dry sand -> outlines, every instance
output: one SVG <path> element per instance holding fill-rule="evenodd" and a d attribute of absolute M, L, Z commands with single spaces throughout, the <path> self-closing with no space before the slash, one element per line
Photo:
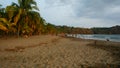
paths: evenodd
<path fill-rule="evenodd" d="M 42 35 L 40 36 L 34 36 L 27 38 L 16 38 L 0 39 L 0 68 L 77 68 L 94 67 L 100 67 L 98 68 L 105 67 L 105 68 L 107 67 L 109 68 L 111 65 L 111 68 L 115 67 L 116 68 L 117 68 L 120 62 L 120 55 L 119 57 L 120 51 L 120 46 L 119 48 L 120 43 L 108 42 L 101 41 L 97 41 L 97 43 L 95 46 L 93 40 L 85 40 L 70 38 L 65 38 L 56 36 L 46 35 Z M 115 43 L 115 47 L 114 45 Z M 100 47 L 101 46 L 103 47 Z M 119 50 L 116 50 L 117 49 Z"/>

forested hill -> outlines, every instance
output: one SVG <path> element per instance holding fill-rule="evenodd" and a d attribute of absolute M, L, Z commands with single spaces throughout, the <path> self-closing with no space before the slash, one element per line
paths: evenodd
<path fill-rule="evenodd" d="M 106 27 L 102 27 L 104 28 L 100 27 L 90 28 L 91 29 L 85 28 L 76 27 L 62 26 L 56 26 L 56 27 L 59 31 L 60 32 L 71 34 L 120 34 L 120 27 L 118 24 L 117 26 L 109 27 L 110 28 Z"/>
<path fill-rule="evenodd" d="M 93 28 L 90 30 L 92 30 L 94 34 L 120 34 L 120 26 L 118 25 L 116 26 L 115 26 L 108 28 Z"/>
<path fill-rule="evenodd" d="M 63 33 L 72 34 L 93 34 L 93 31 L 91 29 L 78 27 L 73 27 L 67 26 L 63 25 L 65 26 L 56 26 L 57 30 L 59 30 L 60 34 L 62 31 Z"/>

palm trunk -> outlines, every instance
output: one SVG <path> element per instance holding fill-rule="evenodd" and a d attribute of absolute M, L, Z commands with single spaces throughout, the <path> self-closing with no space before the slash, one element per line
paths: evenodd
<path fill-rule="evenodd" d="M 20 25 L 18 25 L 17 35 L 18 39 L 20 35 Z"/>

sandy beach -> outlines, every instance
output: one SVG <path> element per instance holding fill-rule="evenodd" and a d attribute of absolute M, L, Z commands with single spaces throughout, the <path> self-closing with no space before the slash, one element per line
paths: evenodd
<path fill-rule="evenodd" d="M 107 41 L 97 41 L 96 45 L 95 43 L 94 45 L 94 40 L 85 40 L 81 39 L 69 38 L 62 37 L 49 35 L 43 35 L 39 36 L 33 36 L 26 38 L 6 38 L 8 39 L 1 38 L 0 41 L 0 68 L 85 68 L 89 67 L 100 68 L 118 68 L 120 63 L 120 43 L 113 42 Z"/>

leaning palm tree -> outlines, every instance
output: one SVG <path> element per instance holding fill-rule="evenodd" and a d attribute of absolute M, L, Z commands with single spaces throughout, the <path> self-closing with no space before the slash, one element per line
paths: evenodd
<path fill-rule="evenodd" d="M 1 18 L 0 21 L 1 19 L 0 24 L 0 30 L 7 31 L 8 30 L 7 27 L 6 27 L 4 22 L 2 22 Z"/>
<path fill-rule="evenodd" d="M 14 25 L 17 25 L 17 32 L 19 37 L 20 32 L 24 32 L 23 33 L 27 32 L 27 33 L 33 30 L 31 28 L 30 30 L 29 24 L 30 22 L 29 21 L 37 18 L 35 17 L 34 16 L 31 20 L 29 17 L 31 16 L 29 12 L 33 11 L 31 10 L 34 9 L 38 10 L 35 0 L 18 0 L 18 4 L 17 4 L 13 2 L 11 6 L 17 7 L 19 9 L 17 10 L 18 14 L 14 17 Z M 32 14 L 32 16 L 33 16 L 33 15 Z M 22 27 L 23 27 L 23 28 L 22 29 Z"/>
<path fill-rule="evenodd" d="M 38 34 L 40 30 L 42 30 L 44 24 L 44 22 L 42 18 L 40 16 L 38 12 L 34 11 L 31 10 L 34 9 L 38 10 L 35 0 L 18 0 L 18 3 L 14 3 L 13 1 L 12 5 L 6 7 L 5 11 L 7 15 L 7 17 L 0 19 L 0 23 L 1 21 L 0 26 L 2 27 L 1 29 L 3 30 L 12 31 L 16 32 L 17 30 L 17 35 L 20 36 L 18 35 L 23 34 L 26 33 L 24 34 L 34 33 L 38 32 Z M 42 28 L 40 28 L 41 26 Z"/>
<path fill-rule="evenodd" d="M 1 25 L 0 29 L 8 33 L 9 32 L 15 32 L 15 28 L 12 26 L 16 26 L 15 25 L 13 21 L 13 17 L 16 17 L 15 14 L 16 11 L 14 10 L 18 9 L 12 6 L 7 6 L 3 12 L 1 12 L 5 15 L 3 17 L 3 14 L 1 18 L 0 16 L 0 27 Z"/>
<path fill-rule="evenodd" d="M 1 8 L 2 5 L 0 5 L 0 30 L 7 31 L 9 29 L 5 26 L 8 25 L 7 20 L 4 18 L 2 18 L 5 13 L 4 12 L 4 8 Z"/>
<path fill-rule="evenodd" d="M 1 15 L 0 20 L 0 30 L 4 31 L 8 33 L 9 32 L 14 32 L 17 30 L 13 27 L 17 25 L 15 23 L 18 21 L 16 20 L 20 18 L 20 12 L 21 11 L 17 12 L 18 10 L 19 9 L 13 6 L 8 6 L 4 9 L 5 8 L 0 8 L 0 15 L 1 13 L 0 17 Z M 13 20 L 14 20 L 14 21 L 13 22 Z"/>

